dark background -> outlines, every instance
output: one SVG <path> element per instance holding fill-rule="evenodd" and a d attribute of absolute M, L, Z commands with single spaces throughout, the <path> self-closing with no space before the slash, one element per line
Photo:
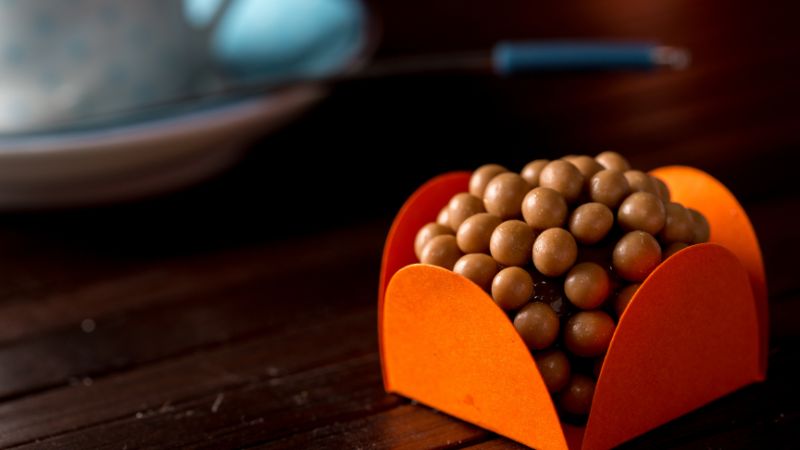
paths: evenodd
<path fill-rule="evenodd" d="M 394 78 L 339 84 L 319 106 L 278 132 L 255 142 L 249 156 L 232 171 L 200 186 L 170 195 L 122 205 L 67 211 L 0 215 L 0 444 L 62 447 L 104 445 L 315 446 L 506 447 L 508 441 L 381 392 L 375 340 L 375 293 L 382 240 L 393 214 L 417 185 L 436 174 L 496 162 L 517 170 L 528 160 L 612 149 L 625 154 L 636 167 L 646 170 L 669 164 L 695 165 L 720 179 L 736 194 L 750 214 L 764 250 L 772 314 L 770 376 L 768 383 L 748 388 L 636 440 L 633 447 L 791 447 L 800 417 L 797 380 L 800 289 L 794 256 L 800 253 L 796 150 L 800 147 L 800 34 L 795 2 L 649 1 L 557 2 L 452 0 L 376 0 L 370 2 L 383 33 L 376 57 L 486 48 L 499 39 L 556 38 L 651 39 L 691 49 L 693 65 L 683 72 L 547 75 L 509 81 L 488 76 L 447 75 Z M 79 325 L 90 317 L 97 329 L 87 334 Z M 212 414 L 210 407 L 222 394 L 225 402 Z"/>

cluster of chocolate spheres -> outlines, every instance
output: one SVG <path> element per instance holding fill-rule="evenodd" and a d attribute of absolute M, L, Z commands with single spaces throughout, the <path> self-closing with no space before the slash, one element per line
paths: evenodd
<path fill-rule="evenodd" d="M 436 220 L 423 226 L 415 237 L 415 251 L 420 262 L 449 269 L 469 279 L 490 294 L 499 307 L 506 311 L 520 335 L 534 355 L 540 372 L 560 411 L 565 417 L 579 419 L 588 413 L 600 368 L 619 319 L 639 285 L 664 259 L 692 244 L 706 242 L 709 238 L 709 224 L 700 212 L 671 201 L 669 187 L 661 180 L 640 170 L 634 170 L 622 155 L 608 151 L 595 156 L 572 155 L 556 160 L 537 159 L 529 163 L 517 174 L 498 164 L 487 164 L 474 171 L 469 182 L 469 192 L 457 193 L 441 211 Z"/>

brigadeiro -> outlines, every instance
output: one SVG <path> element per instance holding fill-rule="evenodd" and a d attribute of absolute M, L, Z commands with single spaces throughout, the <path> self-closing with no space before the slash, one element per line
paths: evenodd
<path fill-rule="evenodd" d="M 429 264 L 442 267 L 447 269 L 452 270 L 456 262 L 463 254 L 458 247 L 455 236 L 449 235 L 438 235 L 429 240 L 424 246 L 420 257 L 420 261 L 425 264 Z"/>
<path fill-rule="evenodd" d="M 646 192 L 634 192 L 625 199 L 620 206 L 617 215 L 618 221 L 622 228 L 627 231 L 636 230 L 644 231 L 652 235 L 656 235 L 664 227 L 666 220 L 666 210 L 662 200 L 653 194 Z"/>
<path fill-rule="evenodd" d="M 528 184 L 520 175 L 513 173 L 501 173 L 493 178 L 487 185 L 483 196 L 483 200 L 486 211 L 503 219 L 511 219 L 519 216 L 521 211 L 521 204 L 524 197 L 530 188 Z"/>
<path fill-rule="evenodd" d="M 497 226 L 492 233 L 490 240 L 490 252 L 493 258 L 501 264 L 508 266 L 520 266 L 527 265 L 531 259 L 531 251 L 534 241 L 534 232 L 526 223 L 518 220 L 508 220 Z"/>
<path fill-rule="evenodd" d="M 556 277 L 563 274 L 572 267 L 577 257 L 577 245 L 572 234 L 561 228 L 551 228 L 542 232 L 536 239 L 533 246 L 532 256 L 534 265 L 538 271 L 544 275 L 551 277 Z"/>
<path fill-rule="evenodd" d="M 630 187 L 627 180 L 622 172 L 611 169 L 606 169 L 598 172 L 591 178 L 589 186 L 589 196 L 593 202 L 601 203 L 615 210 L 631 191 Z"/>
<path fill-rule="evenodd" d="M 581 309 L 594 309 L 600 307 L 609 296 L 611 289 L 611 283 L 610 278 L 606 270 L 598 264 L 590 262 L 585 262 L 576 265 L 567 274 L 564 285 L 565 294 L 572 304 Z"/>
<path fill-rule="evenodd" d="M 551 161 L 544 159 L 537 159 L 525 165 L 520 174 L 532 188 L 539 186 L 539 179 L 542 169 Z"/>
<path fill-rule="evenodd" d="M 623 236 L 615 246 L 612 255 L 613 266 L 617 274 L 626 280 L 634 282 L 641 282 L 661 263 L 661 250 L 659 244 L 653 236 L 643 231 L 632 231 Z"/>
<path fill-rule="evenodd" d="M 581 311 L 572 316 L 567 322 L 564 331 L 564 341 L 567 349 L 574 354 L 581 357 L 595 357 L 604 354 L 608 348 L 616 326 L 612 318 L 606 312 L 597 310 L 598 311 Z"/>
<path fill-rule="evenodd" d="M 558 405 L 561 410 L 571 415 L 582 416 L 587 414 L 590 410 L 595 388 L 595 381 L 587 376 L 579 374 L 574 374 L 571 378 L 568 384 L 561 392 Z"/>
<path fill-rule="evenodd" d="M 486 186 L 495 176 L 505 172 L 510 172 L 504 167 L 497 164 L 487 164 L 480 167 L 473 172 L 469 182 L 469 193 L 477 197 L 483 198 Z"/>
<path fill-rule="evenodd" d="M 485 254 L 477 253 L 471 253 L 463 256 L 457 260 L 452 271 L 472 281 L 486 291 L 488 291 L 498 270 L 498 266 L 496 262 L 492 257 Z"/>
<path fill-rule="evenodd" d="M 540 352 L 535 355 L 535 360 L 539 371 L 546 386 L 551 393 L 556 393 L 564 389 L 570 380 L 571 372 L 571 366 L 567 356 L 563 351 L 556 349 Z"/>
<path fill-rule="evenodd" d="M 580 195 L 584 185 L 584 177 L 578 169 L 572 164 L 567 161 L 561 160 L 556 160 L 547 164 L 542 170 L 539 177 L 539 186 L 550 188 L 562 194 L 568 203 L 576 201 Z"/>
<path fill-rule="evenodd" d="M 533 296 L 535 291 L 534 282 L 531 276 L 526 270 L 519 267 L 507 267 L 498 272 L 491 282 L 491 293 L 494 300 L 502 309 L 510 311 L 519 309 L 528 303 Z"/>
<path fill-rule="evenodd" d="M 523 308 L 516 314 L 513 323 L 518 332 L 529 348 L 537 350 L 545 349 L 551 346 L 557 339 L 560 327 L 560 321 L 553 309 L 547 304 L 539 302 L 532 302 Z"/>
<path fill-rule="evenodd" d="M 452 235 L 453 231 L 449 227 L 435 223 L 428 223 L 419 230 L 416 236 L 414 245 L 415 253 L 418 259 L 422 259 L 422 251 L 426 244 L 434 237 L 441 235 Z"/>
<path fill-rule="evenodd" d="M 474 215 L 485 211 L 482 199 L 471 194 L 465 193 L 461 193 L 454 196 L 450 201 L 448 205 L 448 219 L 451 229 L 458 230 L 459 226 L 468 218 Z"/>
<path fill-rule="evenodd" d="M 506 312 L 523 341 L 531 351 L 546 387 L 552 393 L 560 411 L 570 419 L 585 417 L 590 408 L 596 380 L 619 320 L 642 283 L 663 260 L 691 245 L 708 241 L 711 231 L 707 219 L 698 211 L 672 201 L 670 190 L 663 180 L 636 169 L 619 153 L 607 151 L 594 156 L 569 155 L 557 160 L 535 159 L 526 165 L 518 175 L 495 163 L 479 167 L 470 178 L 468 192 L 456 194 L 441 211 L 435 221 L 424 225 L 415 236 L 414 251 L 421 262 L 447 268 L 468 279 L 490 294 L 496 305 Z"/>
<path fill-rule="evenodd" d="M 490 239 L 495 228 L 502 223 L 502 219 L 489 213 L 480 213 L 472 216 L 463 221 L 459 227 L 456 235 L 459 248 L 466 253 L 489 253 Z"/>
<path fill-rule="evenodd" d="M 534 229 L 539 230 L 562 226 L 567 216 L 568 209 L 567 204 L 563 196 L 558 192 L 552 189 L 544 187 L 537 187 L 527 193 L 523 200 L 522 207 L 522 213 L 526 223 Z"/>

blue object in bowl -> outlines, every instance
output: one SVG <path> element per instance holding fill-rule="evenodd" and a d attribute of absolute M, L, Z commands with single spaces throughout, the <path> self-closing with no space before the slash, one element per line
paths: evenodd
<path fill-rule="evenodd" d="M 235 78 L 275 82 L 324 77 L 345 69 L 360 54 L 366 43 L 366 14 L 359 0 L 232 0 L 223 12 L 211 38 L 212 55 L 224 71 Z M 200 27 L 207 26 L 224 4 L 224 0 L 184 0 L 187 16 L 194 25 Z"/>

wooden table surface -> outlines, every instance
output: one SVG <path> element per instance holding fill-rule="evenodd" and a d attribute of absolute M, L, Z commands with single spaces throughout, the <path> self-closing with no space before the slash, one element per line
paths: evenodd
<path fill-rule="evenodd" d="M 771 312 L 770 366 L 767 382 L 750 386 L 630 442 L 627 448 L 796 448 L 800 439 L 800 281 L 794 256 L 800 253 L 800 185 L 795 153 L 800 147 L 800 36 L 792 3 L 621 1 L 546 6 L 521 0 L 490 2 L 451 0 L 390 0 L 373 3 L 385 29 L 380 55 L 484 46 L 500 37 L 653 37 L 692 48 L 696 62 L 689 71 L 676 73 L 546 76 L 525 80 L 499 80 L 483 77 L 445 76 L 382 80 L 338 86 L 323 104 L 289 127 L 254 144 L 252 154 L 230 173 L 193 189 L 138 203 L 71 211 L 0 215 L 0 446 L 29 448 L 252 447 L 279 448 L 516 448 L 516 443 L 382 391 L 376 341 L 376 290 L 382 242 L 393 213 L 417 184 L 437 173 L 493 161 L 516 167 L 533 158 L 617 148 L 644 170 L 671 163 L 696 165 L 723 180 L 743 202 L 759 235 L 766 262 Z M 374 170 L 358 169 L 356 159 Z"/>

